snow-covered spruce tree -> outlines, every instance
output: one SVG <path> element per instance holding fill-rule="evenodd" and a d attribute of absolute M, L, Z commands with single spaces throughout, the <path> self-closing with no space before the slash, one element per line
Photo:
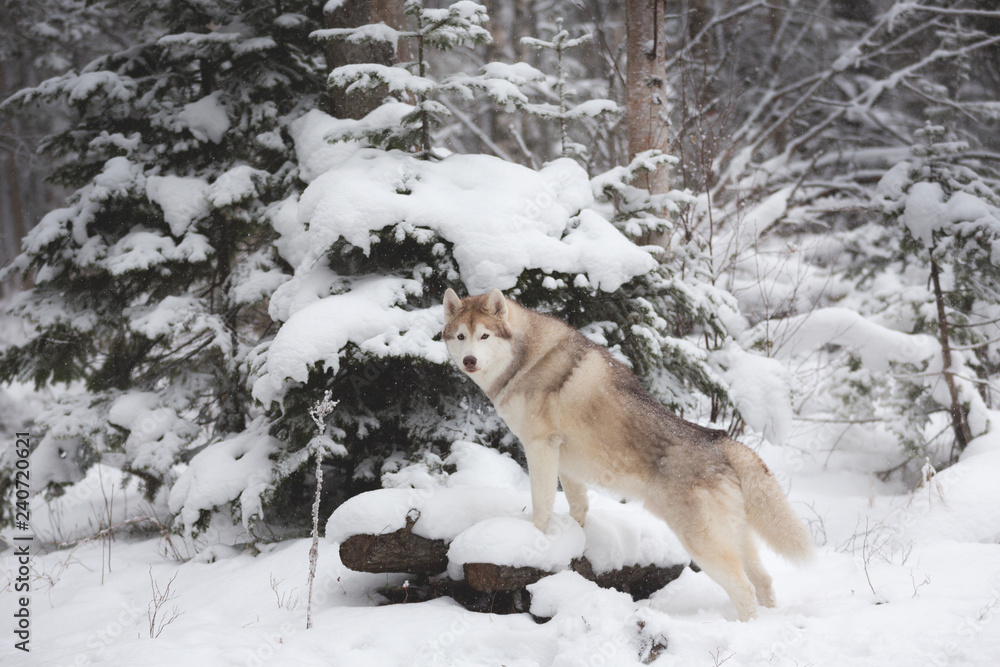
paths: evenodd
<path fill-rule="evenodd" d="M 44 146 L 61 164 L 50 178 L 75 190 L 65 207 L 48 213 L 27 238 L 13 269 L 31 278 L 35 286 L 18 298 L 13 311 L 31 323 L 34 330 L 26 344 L 6 349 L 0 357 L 0 377 L 71 386 L 43 415 L 37 432 L 45 434 L 32 456 L 33 487 L 54 489 L 78 481 L 95 461 L 116 467 L 141 478 L 148 496 L 174 484 L 175 465 L 194 456 L 213 459 L 221 482 L 202 490 L 201 505 L 193 511 L 184 496 L 191 483 L 171 487 L 170 508 L 181 511 L 188 526 L 203 517 L 199 510 L 228 505 L 255 482 L 269 480 L 267 437 L 239 439 L 254 418 L 243 366 L 245 353 L 271 325 L 263 304 L 286 277 L 272 246 L 274 235 L 264 211 L 269 203 L 287 194 L 294 153 L 287 134 L 288 120 L 315 106 L 324 86 L 307 35 L 319 25 L 315 3 L 294 1 L 275 5 L 233 0 L 197 3 L 140 1 L 119 4 L 128 21 L 144 25 L 142 42 L 93 61 L 80 71 L 53 78 L 6 101 L 3 112 L 29 111 L 48 101 L 68 103 L 77 114 L 74 126 L 46 139 Z M 255 505 L 253 488 L 234 507 L 247 523 Z"/>
<path fill-rule="evenodd" d="M 310 455 L 307 445 L 313 431 L 307 408 L 328 389 L 340 401 L 330 423 L 335 439 L 346 447 L 339 458 L 329 458 L 325 474 L 341 498 L 379 484 L 383 474 L 414 458 L 435 461 L 455 440 L 472 439 L 503 447 L 514 443 L 482 393 L 454 368 L 438 335 L 443 324 L 441 298 L 447 286 L 472 295 L 499 287 L 525 305 L 561 316 L 628 362 L 660 398 L 680 409 L 699 405 L 698 396 L 713 395 L 725 400 L 725 384 L 691 342 L 675 338 L 663 313 L 666 283 L 653 249 L 638 247 L 613 226 L 594 197 L 605 185 L 593 182 L 574 160 L 561 157 L 537 171 L 487 155 L 436 155 L 433 130 L 424 144 L 419 114 L 404 100 L 390 100 L 361 120 L 335 119 L 314 110 L 291 125 L 305 189 L 272 209 L 279 253 L 295 270 L 295 277 L 274 292 L 269 313 L 281 325 L 273 339 L 266 340 L 252 353 L 253 394 L 267 409 L 271 434 L 284 445 L 277 457 L 275 498 L 305 506 L 309 487 L 299 483 Z M 403 67 L 350 66 L 359 83 L 377 77 L 406 99 L 418 77 Z M 412 139 L 396 142 L 371 129 L 390 126 L 392 119 L 403 119 Z M 443 76 L 436 93 L 479 76 L 458 72 Z M 460 2 L 461 11 L 441 9 L 441 17 L 472 16 L 479 26 L 481 10 Z M 386 28 L 368 26 L 338 35 L 379 35 Z M 345 70 L 332 72 L 331 80 L 344 83 Z"/>
<path fill-rule="evenodd" d="M 917 134 L 911 158 L 896 165 L 880 179 L 873 207 L 884 216 L 886 233 L 877 241 L 879 250 L 874 254 L 884 271 L 901 274 L 909 285 L 903 296 L 887 304 L 899 322 L 908 322 L 911 332 L 934 336 L 940 347 L 939 352 L 929 361 L 922 383 L 909 382 L 912 406 L 947 412 L 953 444 L 948 457 L 953 462 L 972 438 L 988 429 L 986 407 L 988 380 L 998 367 L 997 333 L 1000 316 L 1000 196 L 994 184 L 996 177 L 969 148 L 967 141 L 960 141 L 943 126 L 928 122 Z M 916 422 L 928 420 L 926 412 Z"/>

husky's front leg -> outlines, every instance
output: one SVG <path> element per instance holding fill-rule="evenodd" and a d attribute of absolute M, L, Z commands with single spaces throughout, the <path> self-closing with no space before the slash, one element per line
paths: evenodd
<path fill-rule="evenodd" d="M 523 443 L 529 471 L 531 491 L 533 516 L 533 523 L 535 527 L 544 532 L 552 514 L 558 478 L 559 452 L 561 440 L 557 438 L 543 439 Z"/>

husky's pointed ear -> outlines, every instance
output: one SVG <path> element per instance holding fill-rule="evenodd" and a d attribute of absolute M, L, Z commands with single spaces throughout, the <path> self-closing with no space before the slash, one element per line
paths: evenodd
<path fill-rule="evenodd" d="M 508 307 L 506 298 L 499 289 L 494 288 L 489 294 L 487 304 L 488 312 L 492 314 L 501 320 L 506 320 L 508 315 Z"/>
<path fill-rule="evenodd" d="M 445 292 L 443 301 L 445 312 L 445 316 L 448 320 L 452 319 L 461 308 L 462 304 L 461 300 L 453 289 L 449 288 Z"/>

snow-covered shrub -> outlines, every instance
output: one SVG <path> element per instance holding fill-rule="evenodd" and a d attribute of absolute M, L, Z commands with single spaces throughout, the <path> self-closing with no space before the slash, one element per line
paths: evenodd
<path fill-rule="evenodd" d="M 880 239 L 879 264 L 888 264 L 887 273 L 905 273 L 909 289 L 888 305 L 887 315 L 912 331 L 936 337 L 940 350 L 921 370 L 927 377 L 908 382 L 912 403 L 920 413 L 947 412 L 955 445 L 949 456 L 953 462 L 971 439 L 987 431 L 987 383 L 979 382 L 998 367 L 997 320 L 1000 315 L 1000 193 L 976 169 L 983 169 L 976 157 L 968 156 L 969 145 L 948 134 L 945 128 L 928 122 L 917 134 L 911 158 L 896 165 L 881 178 L 874 199 L 874 208 L 885 217 L 885 235 Z"/>
<path fill-rule="evenodd" d="M 528 66 L 491 63 L 475 75 L 454 71 L 432 82 L 422 60 L 411 64 L 346 66 L 332 70 L 330 82 L 360 91 L 381 84 L 397 95 L 360 120 L 334 119 L 314 109 L 291 125 L 304 191 L 271 208 L 277 248 L 295 275 L 270 298 L 270 315 L 281 327 L 250 354 L 253 396 L 267 408 L 272 434 L 288 445 L 278 458 L 275 496 L 289 499 L 299 492 L 311 429 L 306 408 L 327 389 L 341 401 L 332 423 L 347 451 L 340 460 L 330 460 L 337 495 L 342 498 L 374 486 L 404 458 L 425 458 L 430 450 L 443 451 L 458 438 L 510 446 L 511 437 L 482 394 L 453 369 L 438 335 L 442 324 L 441 298 L 447 286 L 473 295 L 498 287 L 522 303 L 566 319 L 628 362 L 661 400 L 680 409 L 698 407 L 706 395 L 720 405 L 728 404 L 724 381 L 714 373 L 707 354 L 688 339 L 692 332 L 724 336 L 726 331 L 715 311 L 733 304 L 701 291 L 695 277 L 675 277 L 657 261 L 658 248 L 640 248 L 614 227 L 603 199 L 606 184 L 621 176 L 616 173 L 592 183 L 581 166 L 565 157 L 535 170 L 485 155 L 443 155 L 435 150 L 427 113 L 432 95 L 486 93 L 495 101 L 523 106 L 528 100 L 516 87 L 541 75 Z M 400 33 L 383 25 L 318 31 L 315 38 L 389 41 L 409 39 L 443 49 L 484 40 L 482 7 L 464 1 L 436 11 L 407 2 L 414 30 Z M 664 195 L 683 202 L 683 194 Z"/>

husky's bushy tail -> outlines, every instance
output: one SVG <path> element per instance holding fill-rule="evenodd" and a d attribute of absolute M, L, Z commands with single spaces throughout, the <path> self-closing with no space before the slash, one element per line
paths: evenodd
<path fill-rule="evenodd" d="M 762 460 L 749 448 L 737 442 L 729 442 L 724 447 L 725 456 L 739 477 L 747 519 L 750 525 L 774 551 L 793 562 L 802 563 L 810 561 L 814 555 L 813 540 L 805 525 L 792 509 L 781 486 Z"/>

